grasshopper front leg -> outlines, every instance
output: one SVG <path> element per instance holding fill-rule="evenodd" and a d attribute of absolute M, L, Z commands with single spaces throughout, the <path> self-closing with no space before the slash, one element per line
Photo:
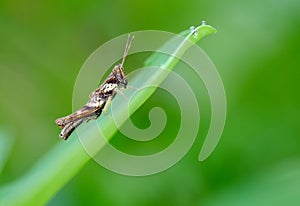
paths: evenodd
<path fill-rule="evenodd" d="M 120 89 L 116 87 L 114 90 L 113 94 L 107 98 L 105 105 L 103 108 L 103 110 L 102 110 L 105 115 L 108 115 L 108 110 L 111 105 L 112 100 L 117 93 L 121 95 L 122 95 L 123 98 L 127 101 L 128 101 L 128 99 Z"/>
<path fill-rule="evenodd" d="M 102 110 L 105 115 L 108 115 L 108 110 L 110 106 L 114 95 L 108 97 L 105 105 L 103 109 L 104 110 Z"/>

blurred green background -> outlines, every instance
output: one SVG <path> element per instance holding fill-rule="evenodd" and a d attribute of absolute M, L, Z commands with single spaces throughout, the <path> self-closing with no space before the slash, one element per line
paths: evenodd
<path fill-rule="evenodd" d="M 14 141 L 0 177 L 1 186 L 20 178 L 39 159 L 56 144 L 62 144 L 58 137 L 59 131 L 53 120 L 71 111 L 72 90 L 78 71 L 88 56 L 101 44 L 121 34 L 139 30 L 162 30 L 177 33 L 188 28 L 192 25 L 199 25 L 203 19 L 219 31 L 201 40 L 199 44 L 210 57 L 216 66 L 223 80 L 228 102 L 227 121 L 221 141 L 211 157 L 203 162 L 196 161 L 209 123 L 208 112 L 204 112 L 203 125 L 196 143 L 183 159 L 167 171 L 147 177 L 129 177 L 112 173 L 91 161 L 49 201 L 48 205 L 230 205 L 298 205 L 300 201 L 300 134 L 299 130 L 300 102 L 299 90 L 300 86 L 300 39 L 300 2 L 296 0 L 281 1 L 277 0 L 217 1 L 198 1 L 194 0 L 180 1 L 90 1 L 0 1 L 0 8 L 0 131 L 1 137 Z M 144 106 L 149 107 L 161 104 L 168 108 L 168 95 L 161 94 L 159 90 Z M 4 159 L 5 151 L 9 149 L 9 145 L 2 138 L 0 156 Z M 133 118 L 138 125 L 147 112 Z M 170 110 L 179 108 L 170 106 Z M 165 146 L 166 141 L 161 142 Z"/>

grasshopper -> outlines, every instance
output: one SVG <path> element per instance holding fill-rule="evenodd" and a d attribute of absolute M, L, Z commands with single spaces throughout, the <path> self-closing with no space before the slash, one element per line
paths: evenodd
<path fill-rule="evenodd" d="M 73 113 L 64 117 L 58 118 L 55 122 L 62 130 L 58 136 L 66 141 L 71 134 L 78 126 L 84 122 L 88 122 L 90 120 L 97 119 L 101 115 L 102 111 L 106 114 L 113 98 L 119 92 L 120 94 L 120 88 L 127 88 L 128 81 L 126 75 L 124 71 L 124 63 L 127 55 L 132 43 L 134 36 L 131 39 L 129 34 L 128 37 L 123 55 L 122 62 L 114 67 L 112 71 L 101 85 L 89 95 L 89 100 L 84 106 Z"/>

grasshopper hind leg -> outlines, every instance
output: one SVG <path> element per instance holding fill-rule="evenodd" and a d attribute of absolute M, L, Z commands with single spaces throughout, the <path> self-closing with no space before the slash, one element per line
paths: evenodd
<path fill-rule="evenodd" d="M 85 119 L 80 119 L 78 120 L 77 120 L 73 122 L 71 122 L 65 125 L 65 126 L 62 130 L 59 136 L 61 136 L 59 137 L 65 140 L 69 139 L 68 138 L 71 134 L 84 120 Z"/>

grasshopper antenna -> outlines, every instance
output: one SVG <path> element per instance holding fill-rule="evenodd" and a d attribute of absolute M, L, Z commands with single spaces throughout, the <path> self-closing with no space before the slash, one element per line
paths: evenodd
<path fill-rule="evenodd" d="M 128 52 L 130 48 L 135 36 L 131 36 L 133 37 L 130 39 L 130 35 L 129 33 L 125 48 L 122 61 L 121 64 L 121 68 L 123 68 L 123 65 L 125 61 L 126 57 L 128 54 Z"/>

